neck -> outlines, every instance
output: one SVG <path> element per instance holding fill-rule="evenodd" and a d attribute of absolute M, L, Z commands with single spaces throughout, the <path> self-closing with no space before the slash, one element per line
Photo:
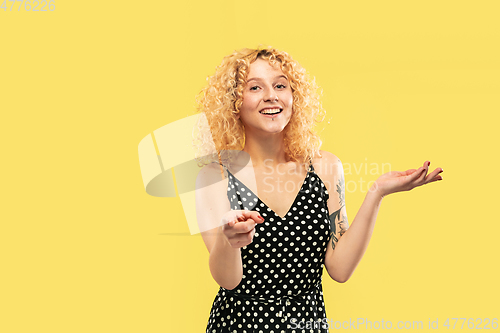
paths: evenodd
<path fill-rule="evenodd" d="M 272 167 L 283 163 L 287 163 L 285 152 L 285 147 L 283 139 L 283 132 L 264 136 L 250 135 L 246 135 L 245 140 L 245 146 L 242 150 L 250 155 L 251 160 L 253 167 L 257 168 L 266 167 Z"/>

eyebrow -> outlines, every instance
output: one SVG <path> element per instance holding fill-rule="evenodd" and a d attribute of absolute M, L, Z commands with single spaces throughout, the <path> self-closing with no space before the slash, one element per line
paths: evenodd
<path fill-rule="evenodd" d="M 284 75 L 280 75 L 274 78 L 276 80 L 280 78 L 284 78 L 284 79 L 288 80 L 286 76 Z M 256 81 L 261 80 L 261 78 L 251 78 L 246 81 L 249 82 L 253 80 Z"/>

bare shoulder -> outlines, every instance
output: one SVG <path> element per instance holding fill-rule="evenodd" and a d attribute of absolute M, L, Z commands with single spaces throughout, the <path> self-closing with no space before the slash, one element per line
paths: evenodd
<path fill-rule="evenodd" d="M 323 161 L 324 163 L 328 163 L 332 164 L 341 163 L 341 160 L 334 154 L 328 151 L 322 150 L 320 150 L 321 157 L 317 156 L 316 160 L 317 159 L 319 161 Z"/>
<path fill-rule="evenodd" d="M 214 163 L 209 163 L 200 169 L 197 176 L 196 181 L 196 188 L 202 188 L 211 185 L 219 183 L 222 179 L 226 178 L 222 168 L 220 164 Z"/>
<path fill-rule="evenodd" d="M 313 166 L 315 170 L 319 177 L 325 180 L 333 181 L 339 174 L 342 170 L 342 163 L 340 159 L 334 154 L 328 151 L 320 150 L 321 157 L 317 155 L 313 160 Z"/>

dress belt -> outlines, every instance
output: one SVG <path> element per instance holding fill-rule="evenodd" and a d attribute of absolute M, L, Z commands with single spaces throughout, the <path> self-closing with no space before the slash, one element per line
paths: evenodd
<path fill-rule="evenodd" d="M 241 298 L 247 300 L 255 301 L 267 305 L 270 303 L 276 303 L 282 307 L 277 317 L 283 317 L 282 311 L 285 313 L 285 319 L 286 321 L 286 306 L 291 305 L 291 300 L 295 301 L 298 304 L 303 301 L 305 301 L 306 296 L 310 296 L 314 292 L 316 291 L 321 283 L 320 279 L 313 287 L 302 294 L 296 295 L 284 295 L 280 297 L 265 297 L 252 295 L 248 295 L 237 293 L 232 290 L 225 290 L 229 295 Z"/>

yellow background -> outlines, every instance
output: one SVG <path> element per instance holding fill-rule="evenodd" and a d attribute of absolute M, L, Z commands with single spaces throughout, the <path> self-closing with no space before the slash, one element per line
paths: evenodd
<path fill-rule="evenodd" d="M 324 149 L 335 153 L 345 164 L 390 163 L 394 171 L 418 167 L 430 159 L 432 168 L 443 167 L 443 181 L 388 196 L 383 200 L 372 240 L 352 279 L 340 285 L 324 274 L 324 288 L 328 317 L 336 321 L 363 318 L 373 321 L 423 321 L 427 331 L 428 321 L 439 319 L 440 331 L 445 318 L 499 318 L 498 219 L 498 158 L 500 95 L 500 4 L 496 1 L 397 1 L 252 1 L 145 1 L 56 1 L 54 12 L 18 11 L 19 1 L 13 11 L 0 9 L 0 88 L 2 173 L 0 252 L 0 332 L 149 332 L 204 332 L 217 287 L 208 270 L 208 253 L 199 234 L 190 237 L 179 198 L 156 198 L 145 194 L 137 154 L 138 141 L 155 129 L 195 113 L 194 99 L 222 59 L 235 49 L 265 44 L 287 51 L 315 77 L 323 90 L 323 103 L 328 119 L 320 126 Z M 348 219 L 352 223 L 366 193 L 351 189 L 346 195 Z M 376 179 L 377 175 L 346 172 L 346 182 Z"/>

